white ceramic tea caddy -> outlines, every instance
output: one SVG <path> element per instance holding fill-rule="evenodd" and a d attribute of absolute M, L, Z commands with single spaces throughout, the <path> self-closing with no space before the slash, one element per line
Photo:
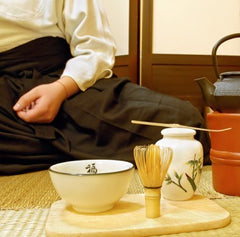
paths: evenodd
<path fill-rule="evenodd" d="M 202 144 L 194 138 L 196 131 L 192 129 L 184 128 L 166 128 L 161 131 L 163 138 L 155 143 L 157 146 L 164 147 L 169 147 L 172 149 L 173 153 L 172 161 L 169 168 L 162 187 L 162 194 L 163 198 L 176 201 L 179 200 L 187 200 L 193 197 L 199 183 L 203 165 L 203 151 Z"/>

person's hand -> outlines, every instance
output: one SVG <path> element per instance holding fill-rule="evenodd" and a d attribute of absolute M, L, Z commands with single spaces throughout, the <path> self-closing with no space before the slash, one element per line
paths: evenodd
<path fill-rule="evenodd" d="M 57 82 L 52 82 L 54 83 L 40 85 L 34 88 L 19 98 L 19 99 L 13 108 L 16 112 L 19 117 L 25 121 L 31 123 L 49 123 L 53 121 L 57 114 L 59 110 L 62 103 L 66 97 L 66 92 L 64 86 Z"/>

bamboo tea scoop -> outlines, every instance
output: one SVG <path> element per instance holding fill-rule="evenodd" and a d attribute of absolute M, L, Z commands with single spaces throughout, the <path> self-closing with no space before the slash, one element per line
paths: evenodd
<path fill-rule="evenodd" d="M 216 129 L 209 129 L 194 127 L 188 126 L 177 124 L 160 123 L 156 122 L 151 122 L 135 120 L 131 120 L 131 123 L 136 124 L 144 125 L 155 126 L 167 127 L 176 128 L 187 128 L 196 130 L 212 132 L 222 132 L 227 131 L 232 129 L 233 128 Z"/>

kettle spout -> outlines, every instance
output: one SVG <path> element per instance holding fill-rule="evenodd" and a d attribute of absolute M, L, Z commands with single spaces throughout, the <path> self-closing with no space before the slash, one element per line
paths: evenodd
<path fill-rule="evenodd" d="M 215 89 L 214 83 L 213 85 L 206 77 L 201 77 L 203 78 L 199 78 L 195 79 L 195 80 L 199 86 L 201 90 L 204 102 L 207 106 L 210 106 L 213 110 L 217 110 L 216 100 L 214 95 Z"/>

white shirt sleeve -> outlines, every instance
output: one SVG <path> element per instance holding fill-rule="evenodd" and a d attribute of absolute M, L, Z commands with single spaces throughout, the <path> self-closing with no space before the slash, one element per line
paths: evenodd
<path fill-rule="evenodd" d="M 65 0 L 62 18 L 62 30 L 70 47 L 73 57 L 68 61 L 64 70 L 61 76 L 69 76 L 73 78 L 81 90 L 83 91 L 94 84 L 99 78 L 107 78 L 112 76 L 112 68 L 114 64 L 116 48 L 114 40 L 109 28 L 108 22 L 105 13 L 97 0 Z"/>

